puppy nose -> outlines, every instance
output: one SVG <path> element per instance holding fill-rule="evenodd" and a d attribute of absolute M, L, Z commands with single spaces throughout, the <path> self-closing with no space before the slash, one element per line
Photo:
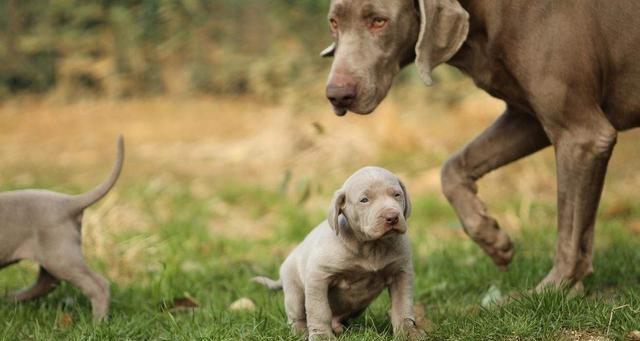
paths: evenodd
<path fill-rule="evenodd" d="M 386 223 L 390 225 L 394 225 L 398 223 L 399 219 L 399 215 L 396 213 L 389 213 L 384 216 L 384 218 Z"/>
<path fill-rule="evenodd" d="M 352 105 L 355 101 L 357 94 L 357 89 L 355 84 L 351 83 L 341 85 L 329 84 L 326 89 L 326 95 L 329 100 L 334 107 L 341 108 L 347 108 Z"/>

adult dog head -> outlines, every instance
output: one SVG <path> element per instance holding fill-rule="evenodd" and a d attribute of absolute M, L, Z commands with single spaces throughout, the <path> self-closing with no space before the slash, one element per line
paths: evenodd
<path fill-rule="evenodd" d="M 458 50 L 466 38 L 469 27 L 469 15 L 456 0 L 399 0 L 393 1 L 371 0 L 332 0 L 328 17 L 334 43 L 320 54 L 325 57 L 333 56 L 334 60 L 326 89 L 326 94 L 337 115 L 342 116 L 348 111 L 360 114 L 370 114 L 385 97 L 390 88 L 394 77 L 402 68 L 415 60 L 423 80 L 428 85 L 432 85 L 431 72 L 435 67 L 451 58 Z"/>

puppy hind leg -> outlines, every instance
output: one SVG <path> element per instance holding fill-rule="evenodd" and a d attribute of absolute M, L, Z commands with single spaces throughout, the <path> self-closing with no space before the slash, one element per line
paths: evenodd
<path fill-rule="evenodd" d="M 332 318 L 331 325 L 332 329 L 335 334 L 340 334 L 344 332 L 344 326 L 342 323 L 342 317 L 340 316 L 335 316 Z"/>
<path fill-rule="evenodd" d="M 359 316 L 363 314 L 366 309 L 367 308 L 363 308 L 352 313 L 346 315 L 334 316 L 331 323 L 333 332 L 336 334 L 340 334 L 343 333 L 345 329 L 349 326 L 349 322 L 354 319 L 358 318 Z"/>
<path fill-rule="evenodd" d="M 35 283 L 30 287 L 8 295 L 7 299 L 13 302 L 20 302 L 33 300 L 41 297 L 51 292 L 58 286 L 59 280 L 53 276 L 44 268 L 40 266 L 39 274 L 37 279 Z"/>
<path fill-rule="evenodd" d="M 63 280 L 69 281 L 73 285 L 80 289 L 84 295 L 89 298 L 91 302 L 94 321 L 100 321 L 104 319 L 107 313 L 109 306 L 110 295 L 108 282 L 101 276 L 93 272 L 85 263 L 80 254 L 76 254 L 72 259 L 56 264 L 49 266 L 48 269 L 53 275 Z"/>

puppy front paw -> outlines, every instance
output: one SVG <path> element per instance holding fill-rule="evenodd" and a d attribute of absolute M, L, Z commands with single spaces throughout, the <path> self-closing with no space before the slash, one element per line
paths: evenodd
<path fill-rule="evenodd" d="M 298 320 L 290 323 L 291 329 L 294 334 L 301 335 L 306 335 L 307 331 L 307 325 L 305 320 Z"/>
<path fill-rule="evenodd" d="M 310 332 L 309 337 L 309 341 L 317 341 L 334 340 L 336 339 L 334 335 L 331 331 L 327 332 Z"/>
<path fill-rule="evenodd" d="M 424 330 L 418 328 L 414 320 L 410 318 L 405 318 L 395 333 L 394 338 L 402 340 L 415 341 L 426 340 L 426 334 Z"/>

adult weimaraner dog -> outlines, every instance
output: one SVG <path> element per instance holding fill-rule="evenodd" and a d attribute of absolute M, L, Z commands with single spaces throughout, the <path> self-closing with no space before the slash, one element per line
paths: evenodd
<path fill-rule="evenodd" d="M 501 268 L 506 268 L 514 254 L 512 242 L 488 213 L 482 201 L 477 196 L 476 180 L 491 171 L 553 144 L 556 156 L 558 199 L 558 238 L 554 266 L 537 287 L 538 291 L 548 286 L 581 289 L 583 278 L 592 272 L 592 251 L 595 219 L 607 166 L 619 132 L 640 125 L 640 2 L 635 0 L 537 0 L 403 0 L 391 1 L 369 0 L 332 0 L 328 18 L 335 43 L 321 54 L 334 57 L 326 91 L 337 115 L 344 115 L 348 111 L 360 114 L 371 113 L 387 94 L 395 74 L 414 60 L 425 83 L 431 85 L 431 71 L 440 64 L 447 63 L 470 75 L 478 86 L 506 103 L 506 111 L 485 131 L 444 164 L 441 178 L 443 191 L 457 213 L 466 232 Z"/>
<path fill-rule="evenodd" d="M 98 186 L 92 190 L 80 195 L 71 195 L 36 189 L 13 191 L 0 193 L 0 269 L 18 262 L 23 259 L 28 259 L 38 263 L 40 267 L 37 282 L 28 288 L 8 295 L 9 301 L 18 302 L 32 300 L 43 296 L 55 289 L 60 280 L 66 280 L 81 290 L 91 301 L 94 320 L 99 321 L 106 316 L 109 305 L 109 283 L 101 276 L 91 270 L 84 261 L 81 244 L 81 224 L 84 210 L 105 196 L 114 185 L 121 171 L 124 158 L 124 143 L 121 135 L 118 140 L 118 152 L 116 161 L 109 176 Z"/>
<path fill-rule="evenodd" d="M 285 299 L 285 308 L 288 320 L 295 332 L 308 332 L 310 340 L 330 338 L 344 329 L 342 323 L 361 314 L 366 308 L 385 288 L 389 289 L 391 304 L 390 316 L 395 336 L 415 340 L 421 339 L 424 335 L 416 326 L 412 307 L 413 270 L 410 245 L 406 232 L 408 228 L 406 220 L 411 213 L 411 203 L 405 187 L 397 177 L 387 170 L 376 167 L 366 167 L 353 174 L 335 194 L 327 219 L 319 225 L 292 251 L 280 268 L 280 280 L 275 281 L 265 277 L 257 277 L 253 280 L 275 290 L 283 288 Z"/>

